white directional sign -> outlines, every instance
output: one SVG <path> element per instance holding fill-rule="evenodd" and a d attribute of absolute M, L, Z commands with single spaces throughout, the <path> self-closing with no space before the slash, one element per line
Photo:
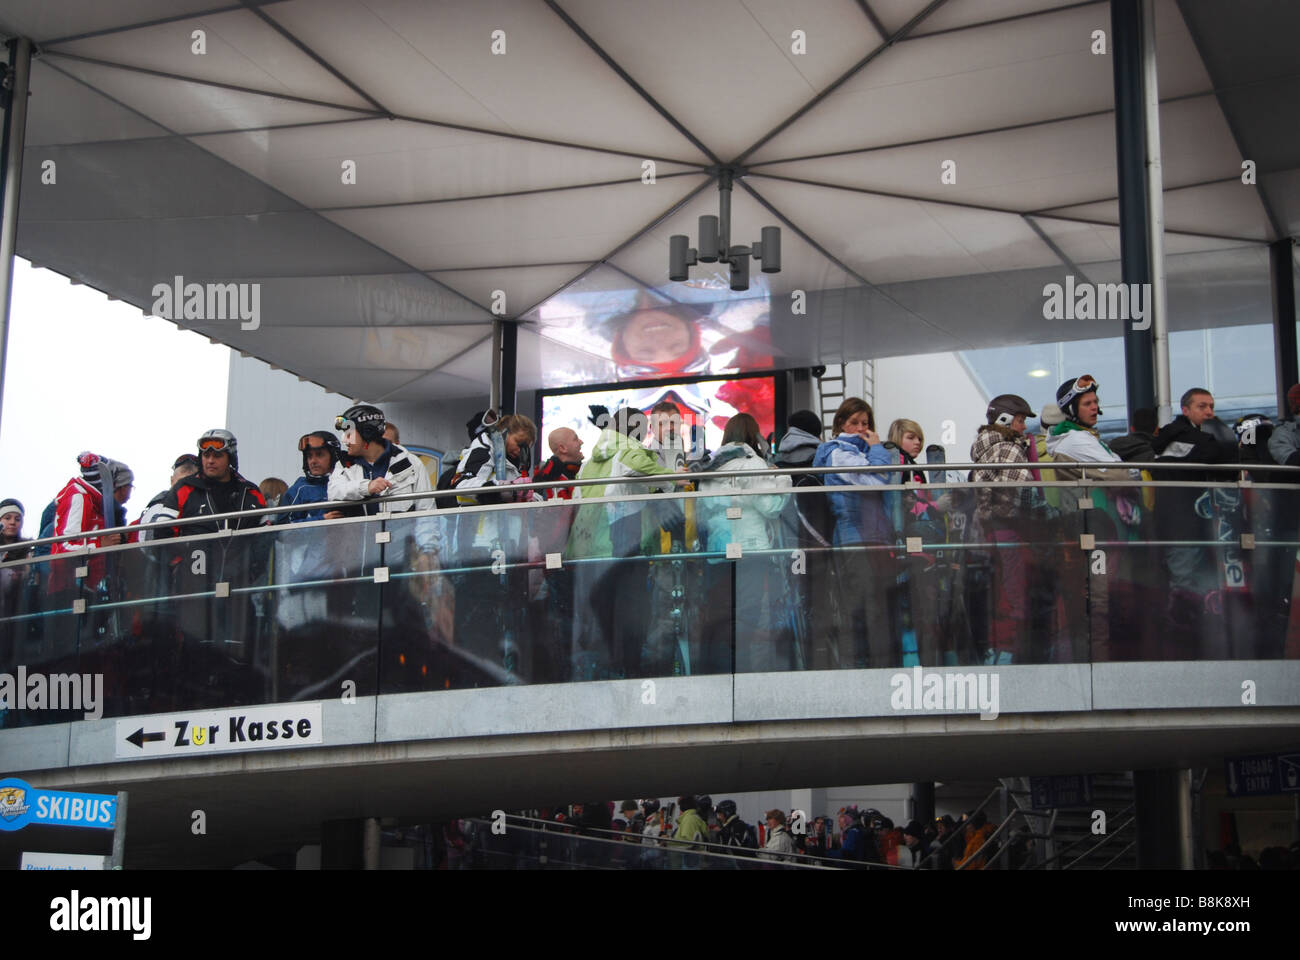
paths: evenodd
<path fill-rule="evenodd" d="M 101 855 L 31 852 L 23 852 L 20 863 L 20 869 L 25 871 L 38 870 L 103 870 L 105 857 Z"/>
<path fill-rule="evenodd" d="M 245 708 L 239 707 L 188 713 L 126 718 L 116 720 L 115 757 L 121 759 L 188 756 L 323 744 L 322 705 L 316 703 L 294 703 Z"/>

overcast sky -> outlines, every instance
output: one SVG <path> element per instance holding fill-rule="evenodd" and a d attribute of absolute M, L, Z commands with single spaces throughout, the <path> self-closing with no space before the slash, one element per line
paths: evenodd
<path fill-rule="evenodd" d="M 23 536 L 36 538 L 41 510 L 78 471 L 76 456 L 85 449 L 125 462 L 135 473 L 135 489 L 127 505 L 128 519 L 135 520 L 153 495 L 166 487 L 172 462 L 182 452 L 195 452 L 198 435 L 208 429 L 225 425 L 229 350 L 165 320 L 145 316 L 137 309 L 15 257 L 14 281 L 0 423 L 0 498 L 17 497 L 26 507 Z"/>

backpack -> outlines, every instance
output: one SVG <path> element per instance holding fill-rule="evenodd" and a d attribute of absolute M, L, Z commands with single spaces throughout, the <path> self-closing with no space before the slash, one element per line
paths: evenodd
<path fill-rule="evenodd" d="M 439 491 L 451 491 L 458 477 L 457 464 L 447 468 L 439 475 L 435 489 Z M 434 497 L 436 508 L 441 509 L 451 509 L 460 506 L 456 494 L 452 493 Z"/>
<path fill-rule="evenodd" d="M 794 521 L 798 542 L 827 547 L 833 543 L 835 519 L 827 492 L 815 494 L 794 495 L 790 499 L 790 507 L 794 512 Z M 824 487 L 822 474 L 802 474 L 792 476 L 792 487 Z"/>

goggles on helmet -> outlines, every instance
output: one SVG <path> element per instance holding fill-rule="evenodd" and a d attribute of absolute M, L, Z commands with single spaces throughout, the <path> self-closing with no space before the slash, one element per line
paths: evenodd
<path fill-rule="evenodd" d="M 310 449 L 321 449 L 328 450 L 332 448 L 319 436 L 308 434 L 301 437 L 298 444 L 298 451 L 304 452 Z"/>
<path fill-rule="evenodd" d="M 1058 404 L 1063 410 L 1069 407 L 1073 400 L 1085 393 L 1098 390 L 1099 384 L 1092 375 L 1083 375 L 1072 384 L 1070 389 Z"/>
<path fill-rule="evenodd" d="M 229 446 L 227 442 L 224 438 L 216 437 L 207 437 L 200 440 L 199 445 L 200 451 L 225 452 L 229 452 Z"/>
<path fill-rule="evenodd" d="M 353 421 L 341 415 L 336 417 L 335 426 L 335 430 L 341 432 L 345 432 L 350 429 L 354 429 L 356 425 Z"/>

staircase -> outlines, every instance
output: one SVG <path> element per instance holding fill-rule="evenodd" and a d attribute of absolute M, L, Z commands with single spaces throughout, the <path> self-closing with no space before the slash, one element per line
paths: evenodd
<path fill-rule="evenodd" d="M 1136 828 L 1134 817 L 1134 796 L 1131 772 L 1092 774 L 1092 803 L 1086 807 L 1033 809 L 1029 777 L 1004 778 L 1002 782 L 1012 802 L 1022 814 L 1037 842 L 1037 862 L 1044 866 L 1029 869 L 1071 869 L 1076 870 L 1137 869 Z M 1106 835 L 1092 834 L 1093 810 L 1103 810 L 1106 815 Z"/>

